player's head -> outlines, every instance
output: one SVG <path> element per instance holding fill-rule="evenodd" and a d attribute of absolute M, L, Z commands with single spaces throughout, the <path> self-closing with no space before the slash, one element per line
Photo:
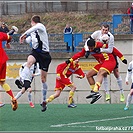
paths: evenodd
<path fill-rule="evenodd" d="M 87 41 L 87 45 L 89 49 L 89 51 L 93 51 L 95 47 L 95 43 L 96 43 L 94 39 L 90 39 Z"/>
<path fill-rule="evenodd" d="M 108 44 L 109 40 L 109 35 L 107 34 L 103 34 L 100 38 L 100 42 L 105 43 L 103 44 Z"/>
<path fill-rule="evenodd" d="M 41 16 L 35 15 L 31 18 L 31 24 L 32 26 L 36 24 L 36 23 L 40 23 L 41 22 L 40 17 Z"/>
<path fill-rule="evenodd" d="M 109 30 L 109 25 L 108 24 L 104 24 L 101 26 L 101 30 L 102 34 L 108 34 Z"/>

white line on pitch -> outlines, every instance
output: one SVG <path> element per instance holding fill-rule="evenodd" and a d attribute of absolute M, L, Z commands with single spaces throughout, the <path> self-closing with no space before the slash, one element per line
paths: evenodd
<path fill-rule="evenodd" d="M 65 124 L 52 125 L 49 127 L 58 127 L 69 126 L 81 124 L 84 124 L 98 122 L 106 121 L 119 120 L 126 119 L 133 118 L 133 116 L 127 116 L 125 117 L 115 118 L 107 119 L 95 120 L 83 122 L 78 122 Z"/>

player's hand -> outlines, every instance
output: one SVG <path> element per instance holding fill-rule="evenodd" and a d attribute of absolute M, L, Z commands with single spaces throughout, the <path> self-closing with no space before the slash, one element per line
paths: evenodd
<path fill-rule="evenodd" d="M 78 76 L 80 75 L 76 76 L 76 78 L 82 79 L 84 77 L 82 76 Z"/>
<path fill-rule="evenodd" d="M 6 48 L 10 49 L 11 47 L 10 43 L 6 43 L 5 46 Z"/>
<path fill-rule="evenodd" d="M 23 43 L 26 38 L 26 35 L 23 35 L 22 37 L 21 35 L 19 39 L 20 43 Z"/>
<path fill-rule="evenodd" d="M 88 57 L 90 53 L 90 51 L 86 51 L 85 54 L 85 58 L 89 58 Z"/>
<path fill-rule="evenodd" d="M 125 59 L 121 61 L 125 64 L 127 64 L 127 60 Z"/>
<path fill-rule="evenodd" d="M 56 79 L 59 80 L 61 79 L 60 74 L 57 74 Z"/>
<path fill-rule="evenodd" d="M 94 50 L 93 51 L 97 53 L 100 53 L 100 48 L 94 48 Z"/>
<path fill-rule="evenodd" d="M 67 65 L 68 64 L 71 63 L 73 60 L 71 57 L 70 59 L 69 59 L 65 61 Z"/>

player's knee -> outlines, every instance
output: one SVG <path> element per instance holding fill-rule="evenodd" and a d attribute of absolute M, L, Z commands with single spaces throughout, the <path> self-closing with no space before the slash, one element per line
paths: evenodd
<path fill-rule="evenodd" d="M 93 76 L 89 73 L 87 73 L 86 76 L 86 78 L 89 78 Z"/>
<path fill-rule="evenodd" d="M 6 81 L 0 81 L 0 85 L 3 86 L 5 82 Z"/>

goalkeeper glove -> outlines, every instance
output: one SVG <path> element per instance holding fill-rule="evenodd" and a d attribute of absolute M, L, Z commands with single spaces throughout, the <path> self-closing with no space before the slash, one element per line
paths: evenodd
<path fill-rule="evenodd" d="M 85 58 L 89 58 L 88 57 L 90 53 L 90 51 L 86 51 L 85 56 Z"/>

